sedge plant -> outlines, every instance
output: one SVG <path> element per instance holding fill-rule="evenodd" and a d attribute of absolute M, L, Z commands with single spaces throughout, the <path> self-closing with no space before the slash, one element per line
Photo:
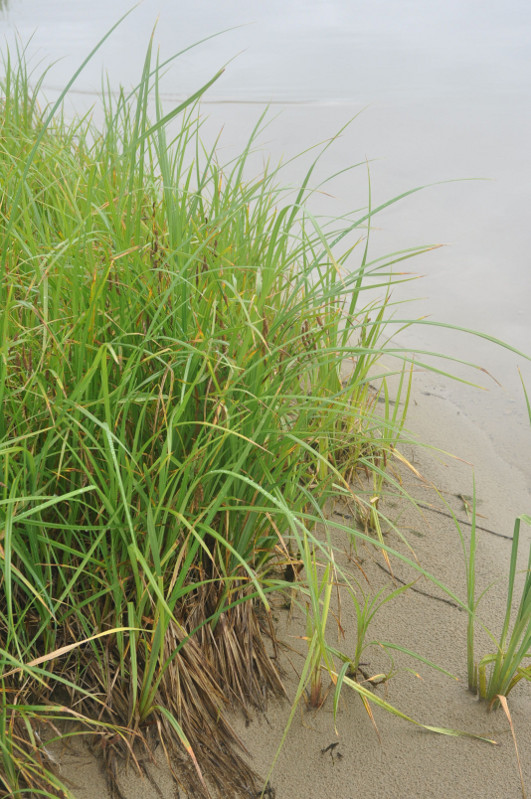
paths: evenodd
<path fill-rule="evenodd" d="M 495 647 L 495 651 L 476 659 L 474 640 L 474 632 L 478 604 L 485 591 L 476 600 L 476 572 L 475 567 L 477 548 L 476 503 L 476 491 L 474 482 L 472 506 L 470 541 L 467 553 L 462 531 L 454 514 L 454 520 L 460 536 L 466 563 L 467 585 L 467 608 L 469 615 L 467 630 L 467 665 L 469 689 L 492 707 L 499 705 L 499 697 L 506 697 L 521 680 L 531 682 L 531 577 L 531 545 L 519 602 L 515 614 L 513 606 L 520 541 L 521 524 L 531 525 L 531 516 L 522 513 L 515 519 L 510 553 L 505 615 L 499 637 L 485 628 Z M 524 385 L 524 391 L 530 421 L 531 423 L 531 408 L 528 396 Z"/>
<path fill-rule="evenodd" d="M 264 121 L 261 117 L 240 157 L 222 167 L 213 148 L 204 147 L 195 103 L 209 84 L 167 113 L 161 106 L 158 81 L 161 66 L 153 60 L 150 42 L 139 84 L 133 92 L 104 93 L 104 121 L 97 127 L 89 116 L 67 121 L 60 102 L 42 107 L 22 52 L 6 57 L 0 103 L 0 217 L 2 262 L 0 314 L 0 504 L 1 530 L 0 673 L 3 682 L 0 778 L 8 794 L 34 789 L 52 795 L 59 790 L 45 743 L 55 708 L 59 723 L 74 706 L 80 733 L 108 743 L 103 747 L 109 778 L 115 789 L 116 756 L 129 753 L 132 741 L 151 750 L 158 735 L 183 765 L 183 777 L 199 791 L 247 795 L 257 778 L 234 749 L 235 738 L 223 714 L 229 704 L 262 706 L 265 692 L 283 693 L 281 679 L 264 641 L 270 630 L 270 594 L 284 584 L 278 562 L 304 531 L 310 554 L 317 544 L 307 509 L 309 496 L 320 517 L 339 475 L 355 467 L 357 456 L 378 447 L 373 405 L 368 400 L 369 368 L 380 354 L 386 309 L 362 300 L 365 287 L 382 286 L 387 297 L 396 256 L 370 263 L 366 249 L 355 268 L 356 248 L 336 252 L 347 231 L 366 226 L 367 212 L 325 227 L 305 209 L 311 170 L 294 194 L 279 186 L 278 168 L 249 179 L 247 164 Z M 340 378 L 345 358 L 356 367 L 346 382 Z M 323 612 L 317 595 L 312 610 Z"/>
<path fill-rule="evenodd" d="M 97 126 L 89 116 L 68 120 L 61 106 L 68 88 L 111 30 L 76 71 L 53 107 L 37 94 L 43 80 L 29 73 L 23 50 L 5 60 L 0 99 L 0 531 L 0 667 L 1 691 L 0 782 L 7 794 L 72 795 L 58 783 L 46 738 L 60 737 L 65 716 L 80 724 L 65 734 L 91 735 L 100 741 L 111 784 L 116 790 L 116 757 L 133 752 L 133 743 L 151 753 L 158 739 L 180 764 L 181 781 L 200 795 L 247 796 L 257 788 L 257 777 L 239 754 L 225 712 L 229 705 L 263 707 L 266 694 L 284 692 L 280 676 L 265 640 L 271 636 L 271 594 L 288 586 L 282 570 L 294 550 L 302 553 L 305 574 L 294 586 L 310 607 L 310 659 L 302 674 L 316 676 L 322 660 L 336 684 L 352 679 L 337 671 L 325 642 L 326 622 L 335 567 L 331 553 L 314 532 L 329 500 L 348 487 L 347 477 L 359 466 L 376 472 L 377 485 L 404 421 L 384 389 L 386 419 L 377 416 L 372 385 L 375 364 L 385 352 L 399 359 L 400 390 L 408 394 L 410 354 L 389 344 L 390 287 L 407 276 L 393 274 L 397 264 L 432 248 L 419 247 L 370 261 L 366 232 L 373 215 L 412 192 L 325 225 L 309 211 L 310 177 L 325 143 L 295 190 L 282 187 L 280 167 L 249 177 L 250 159 L 265 121 L 262 115 L 238 158 L 220 165 L 216 147 L 203 144 L 197 101 L 217 76 L 167 113 L 158 90 L 161 70 L 149 43 L 139 83 L 133 91 L 103 92 L 103 121 Z M 367 289 L 381 289 L 382 301 L 365 300 Z M 354 230 L 357 244 L 339 249 Z M 345 380 L 344 363 L 353 367 Z"/>
<path fill-rule="evenodd" d="M 520 538 L 520 530 L 522 522 L 531 526 L 531 516 L 522 514 L 516 518 L 513 530 L 507 587 L 506 608 L 501 632 L 499 637 L 484 627 L 495 646 L 495 652 L 487 654 L 476 660 L 474 636 L 478 605 L 485 591 L 476 599 L 476 577 L 475 564 L 477 549 L 476 506 L 474 489 L 472 509 L 472 520 L 468 552 L 466 552 L 463 533 L 454 515 L 454 520 L 459 531 L 465 553 L 467 572 L 467 608 L 469 615 L 467 630 L 467 668 L 469 689 L 492 706 L 497 706 L 499 696 L 506 697 L 515 686 L 523 679 L 531 682 L 531 666 L 525 662 L 531 657 L 531 548 L 517 611 L 514 616 L 513 604 Z"/>

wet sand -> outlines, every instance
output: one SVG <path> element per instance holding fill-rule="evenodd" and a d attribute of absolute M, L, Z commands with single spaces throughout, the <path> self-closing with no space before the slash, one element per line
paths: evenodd
<path fill-rule="evenodd" d="M 374 799 L 384 797 L 510 799 L 522 796 L 513 739 L 503 710 L 491 712 L 466 690 L 466 613 L 460 610 L 438 589 L 423 578 L 410 590 L 382 608 L 370 626 L 367 638 L 400 644 L 428 658 L 458 677 L 457 681 L 395 651 L 396 675 L 375 692 L 420 723 L 459 729 L 496 739 L 496 746 L 469 738 L 452 738 L 425 731 L 374 707 L 376 731 L 358 697 L 344 684 L 337 717 L 337 736 L 334 730 L 332 690 L 318 713 L 303 706 L 296 711 L 270 780 L 277 799 Z M 499 456 L 487 432 L 476 425 L 444 396 L 442 382 L 420 375 L 407 424 L 418 438 L 443 451 L 403 444 L 402 451 L 424 478 L 420 480 L 409 470 L 397 467 L 405 488 L 420 502 L 417 509 L 390 493 L 381 507 L 409 540 L 420 563 L 463 599 L 465 595 L 464 565 L 458 535 L 435 486 L 460 519 L 467 521 L 465 505 L 458 495 L 471 495 L 473 471 L 476 478 L 479 524 L 492 532 L 480 531 L 477 565 L 478 591 L 499 580 L 480 603 L 479 616 L 495 632 L 500 630 L 505 607 L 504 589 L 511 543 L 497 534 L 511 537 L 515 515 L 531 510 L 531 498 L 525 473 Z M 256 715 L 248 727 L 240 716 L 232 719 L 249 751 L 251 765 L 265 778 L 280 744 L 290 712 L 289 702 L 271 701 L 266 715 Z M 334 533 L 338 565 L 352 572 L 369 589 L 355 562 L 360 564 L 373 592 L 384 587 L 395 588 L 380 553 L 360 543 L 354 553 L 340 536 Z M 106 799 L 107 793 L 99 766 L 86 751 L 63 752 L 63 775 L 74 782 L 76 799 Z M 289 646 L 282 656 L 287 691 L 293 697 L 297 685 L 296 670 L 302 666 L 304 614 L 279 609 L 276 613 L 279 635 Z M 518 685 L 508 699 L 525 779 L 531 787 L 531 694 L 528 685 Z M 147 768 L 154 782 L 129 770 L 121 783 L 125 799 L 177 795 L 163 759 Z M 341 619 L 344 636 L 338 643 L 346 652 L 354 648 L 355 620 L 346 596 L 342 596 Z M 379 647 L 371 647 L 364 655 L 367 673 L 377 673 L 388 663 Z M 396 580 L 409 582 L 416 576 L 411 568 L 395 559 L 391 562 Z M 477 656 L 492 651 L 492 644 L 478 631 L 476 638 Z M 520 568 L 525 568 L 530 539 L 529 528 L 522 535 Z M 394 532 L 387 534 L 385 542 L 405 553 L 406 549 Z M 348 524 L 349 508 L 341 507 L 342 519 Z M 331 636 L 338 635 L 334 620 L 328 625 Z"/>

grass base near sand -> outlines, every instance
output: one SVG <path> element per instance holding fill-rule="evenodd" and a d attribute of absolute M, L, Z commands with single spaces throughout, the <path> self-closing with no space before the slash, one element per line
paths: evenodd
<path fill-rule="evenodd" d="M 331 691 L 320 711 L 314 712 L 303 703 L 295 718 L 269 781 L 278 799 L 306 796 L 312 799 L 362 795 L 370 799 L 392 794 L 460 799 L 463 793 L 475 799 L 491 795 L 517 799 L 522 796 L 516 758 L 507 720 L 502 712 L 491 712 L 467 690 L 466 613 L 445 601 L 447 596 L 423 579 L 375 618 L 370 636 L 376 640 L 399 642 L 443 664 L 459 678 L 459 683 L 395 651 L 395 677 L 374 691 L 419 720 L 470 729 L 497 740 L 495 748 L 470 738 L 450 739 L 423 733 L 389 713 L 373 709 L 381 743 L 361 703 L 352 692 L 343 691 L 336 721 L 339 736 L 333 730 Z M 381 508 L 407 534 L 424 566 L 441 577 L 459 596 L 466 597 L 466 577 L 455 526 L 433 485 L 446 497 L 467 531 L 468 516 L 458 493 L 469 493 L 472 463 L 476 474 L 481 525 L 500 533 L 510 533 L 512 516 L 505 500 L 505 486 L 510 483 L 514 507 L 528 507 L 530 499 L 527 477 L 516 465 L 502 461 L 482 425 L 473 425 L 457 407 L 441 397 L 423 395 L 421 388 L 434 389 L 429 376 L 419 376 L 410 413 L 410 424 L 422 439 L 461 455 L 456 459 L 438 452 L 435 457 L 424 448 L 406 451 L 427 482 L 417 480 L 409 470 L 402 472 L 407 489 L 424 507 L 417 509 L 401 496 L 388 496 Z M 250 752 L 253 769 L 266 776 L 290 715 L 290 702 L 270 700 L 266 713 L 252 712 L 250 725 L 238 712 L 229 717 Z M 305 612 L 293 609 L 276 611 L 279 637 L 298 652 L 281 650 L 285 668 L 284 681 L 290 698 L 296 694 L 299 670 L 305 659 Z M 108 798 L 97 762 L 82 748 L 62 752 L 63 775 L 77 782 L 76 799 Z M 531 779 L 531 752 L 525 744 L 531 729 L 531 698 L 528 689 L 520 683 L 509 699 L 526 785 Z M 511 547 L 510 541 L 482 532 L 477 564 L 482 586 L 502 575 Z M 374 591 L 394 587 L 390 578 L 377 564 L 386 566 L 380 554 L 361 543 L 357 555 Z M 496 628 L 503 622 L 505 595 L 502 581 L 483 600 L 479 615 Z M 140 799 L 152 790 L 151 783 L 131 766 L 120 773 L 120 785 L 126 799 Z M 162 752 L 158 752 L 156 763 L 145 765 L 166 799 L 175 795 Z M 341 645 L 344 652 L 354 651 L 357 625 L 349 602 L 342 602 L 341 621 L 345 635 Z M 368 649 L 364 657 L 369 676 L 389 664 L 378 646 Z M 338 534 L 338 565 L 359 574 L 346 539 Z M 414 578 L 414 571 L 393 560 L 394 576 L 406 582 Z M 330 629 L 330 642 L 338 642 L 334 623 Z M 390 532 L 389 543 L 400 546 L 395 533 Z M 492 645 L 485 636 L 477 644 Z M 339 746 L 322 753 L 333 742 Z M 350 515 L 348 506 L 338 510 Z M 337 517 L 347 524 L 353 520 Z"/>

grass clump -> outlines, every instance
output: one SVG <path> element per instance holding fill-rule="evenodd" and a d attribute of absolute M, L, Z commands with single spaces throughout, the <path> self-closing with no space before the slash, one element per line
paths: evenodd
<path fill-rule="evenodd" d="M 520 599 L 515 614 L 513 610 L 513 602 L 519 549 L 521 524 L 531 525 L 531 516 L 521 513 L 515 520 L 512 539 L 507 586 L 505 616 L 499 638 L 489 630 L 484 628 L 495 647 L 495 652 L 483 656 L 478 662 L 475 658 L 474 632 L 478 605 L 488 588 L 476 599 L 476 555 L 477 551 L 476 494 L 474 484 L 470 541 L 467 553 L 463 533 L 454 515 L 454 519 L 461 541 L 465 558 L 467 582 L 467 608 L 469 615 L 467 634 L 467 657 L 468 687 L 472 692 L 488 702 L 490 708 L 498 706 L 502 697 L 506 697 L 521 680 L 531 682 L 531 595 L 531 546 L 529 553 Z M 524 391 L 529 418 L 531 424 L 531 406 L 525 386 Z"/>
<path fill-rule="evenodd" d="M 469 688 L 490 703 L 497 703 L 500 696 L 506 697 L 520 680 L 524 679 L 531 683 L 531 664 L 525 665 L 531 656 L 531 547 L 529 555 L 524 584 L 514 623 L 511 628 L 512 607 L 521 522 L 531 525 L 531 517 L 523 514 L 515 520 L 513 534 L 507 590 L 506 612 L 499 641 L 493 637 L 497 652 L 484 656 L 477 664 L 473 663 L 473 629 L 469 631 Z M 472 614 L 470 624 L 474 625 Z M 488 669 L 491 675 L 487 678 Z"/>
<path fill-rule="evenodd" d="M 54 775 L 45 740 L 63 734 L 92 734 L 102 742 L 111 785 L 117 792 L 116 757 L 161 740 L 172 755 L 183 754 L 178 780 L 199 790 L 246 795 L 256 778 L 237 753 L 235 737 L 223 714 L 228 704 L 263 706 L 267 694 L 284 690 L 268 642 L 270 593 L 289 584 L 285 575 L 303 534 L 308 554 L 313 551 L 313 520 L 360 461 L 374 465 L 377 481 L 404 418 L 395 412 L 377 420 L 368 372 L 382 352 L 391 265 L 419 249 L 371 264 L 364 244 L 355 266 L 356 247 L 337 255 L 334 247 L 350 230 L 366 226 L 370 210 L 326 233 L 304 206 L 311 169 L 294 197 L 278 187 L 278 169 L 249 180 L 243 175 L 259 124 L 239 159 L 221 168 L 214 150 L 203 149 L 193 97 L 165 116 L 158 98 L 158 71 L 149 48 L 139 86 L 131 95 L 105 96 L 105 122 L 97 128 L 88 117 L 65 122 L 60 109 L 40 108 L 23 60 L 6 62 L 1 86 L 0 155 L 2 274 L 0 308 L 0 495 L 1 544 L 0 663 L 2 678 L 0 780 L 9 796 L 34 790 L 54 795 L 69 794 Z M 383 287 L 382 303 L 363 303 L 365 285 Z M 169 141 L 168 123 L 181 112 L 178 130 Z M 67 718 L 78 721 L 75 729 L 61 727 Z M 352 364 L 348 379 L 342 379 L 344 362 Z"/>

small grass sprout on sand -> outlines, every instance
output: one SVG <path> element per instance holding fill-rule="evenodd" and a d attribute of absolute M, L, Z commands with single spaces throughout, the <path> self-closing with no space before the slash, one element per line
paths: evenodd
<path fill-rule="evenodd" d="M 515 520 L 511 547 L 505 615 L 501 634 L 498 639 L 486 626 L 482 626 L 494 644 L 495 651 L 483 656 L 478 662 L 475 655 L 474 640 L 475 624 L 479 602 L 489 588 L 485 589 L 478 599 L 475 598 L 476 580 L 475 566 L 477 546 L 476 511 L 476 494 L 475 482 L 472 499 L 470 544 L 467 552 L 463 533 L 456 516 L 451 512 L 460 537 L 466 564 L 468 621 L 467 628 L 467 656 L 468 688 L 482 700 L 487 701 L 489 710 L 501 706 L 508 720 L 515 748 L 523 799 L 527 796 L 516 736 L 507 700 L 507 696 L 522 679 L 531 682 L 531 617 L 531 545 L 518 609 L 514 615 L 513 602 L 521 526 L 522 522 L 531 526 L 531 516 L 522 514 Z"/>
<path fill-rule="evenodd" d="M 344 654 L 337 653 L 341 660 L 348 663 L 347 676 L 357 680 L 359 676 L 372 683 L 388 680 L 392 672 L 369 676 L 365 670 L 366 666 L 362 661 L 362 655 L 371 646 L 382 646 L 381 642 L 376 640 L 367 640 L 368 629 L 375 616 L 383 606 L 408 590 L 414 583 L 409 583 L 390 591 L 385 586 L 373 595 L 362 594 L 362 599 L 358 600 L 356 593 L 349 587 L 349 593 L 356 615 L 356 642 L 352 658 L 346 658 Z"/>
<path fill-rule="evenodd" d="M 531 658 L 531 545 L 519 604 L 515 615 L 513 605 L 519 548 L 521 524 L 531 525 L 531 516 L 524 514 L 519 515 L 515 520 L 510 554 L 505 615 L 501 633 L 498 637 L 485 627 L 487 633 L 495 645 L 495 652 L 483 656 L 477 662 L 474 647 L 474 629 L 478 606 L 484 591 L 476 601 L 476 572 L 475 568 L 477 547 L 476 504 L 476 489 L 474 481 L 472 501 L 470 542 L 467 553 L 463 533 L 454 513 L 453 515 L 460 537 L 466 564 L 467 586 L 467 607 L 469 615 L 467 631 L 467 664 L 469 689 L 488 702 L 490 707 L 496 707 L 499 703 L 499 697 L 506 697 L 521 680 L 531 681 L 531 662 L 525 665 Z M 531 408 L 525 385 L 524 390 L 530 424 L 531 422 Z"/>
<path fill-rule="evenodd" d="M 308 564 L 311 572 L 306 576 L 310 595 L 307 601 L 306 614 L 306 639 L 308 647 L 307 661 L 309 672 L 310 686 L 308 696 L 308 703 L 310 707 L 319 708 L 322 704 L 326 695 L 323 691 L 321 674 L 323 666 L 330 674 L 333 670 L 333 665 L 331 660 L 327 643 L 326 625 L 328 620 L 332 590 L 337 578 L 334 567 L 333 551 L 329 552 L 329 557 L 323 568 L 319 569 L 318 559 L 314 549 L 309 555 Z M 319 570 L 323 572 L 319 577 Z"/>
<path fill-rule="evenodd" d="M 531 516 L 521 515 L 515 519 L 509 569 L 506 612 L 501 634 L 498 640 L 491 636 L 496 644 L 496 652 L 482 657 L 476 665 L 473 661 L 472 637 L 469 633 L 470 650 L 469 655 L 469 688 L 491 704 L 495 704 L 499 696 L 507 696 L 522 679 L 531 682 L 531 620 L 531 548 L 522 592 L 516 615 L 511 624 L 512 614 L 512 604 L 515 582 L 521 522 L 531 526 Z"/>

